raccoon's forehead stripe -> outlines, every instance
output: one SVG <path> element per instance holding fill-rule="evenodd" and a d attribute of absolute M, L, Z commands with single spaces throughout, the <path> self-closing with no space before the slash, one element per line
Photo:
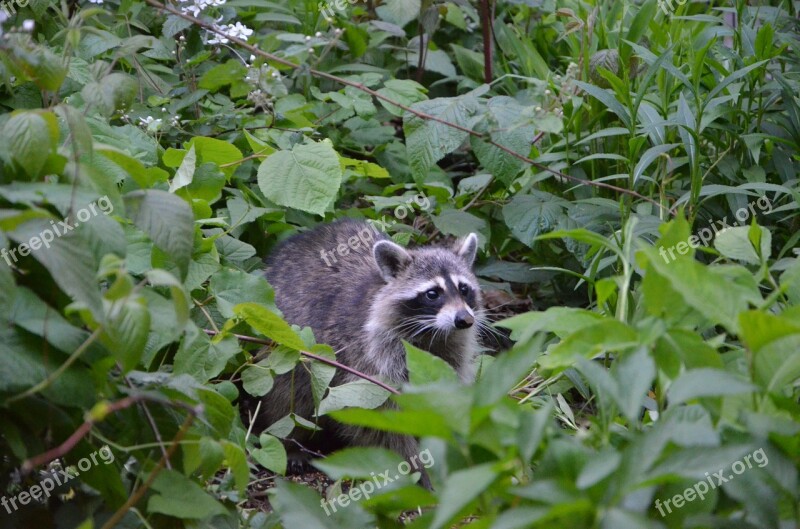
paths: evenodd
<path fill-rule="evenodd" d="M 470 285 L 470 286 L 473 284 L 471 280 L 464 276 L 459 274 L 454 274 L 450 276 L 451 281 L 457 286 L 461 284 Z"/>
<path fill-rule="evenodd" d="M 435 289 L 437 287 L 445 290 L 446 285 L 444 279 L 440 277 L 436 277 L 431 280 L 426 281 L 414 287 L 415 292 L 419 293 L 423 293 L 429 290 Z"/>

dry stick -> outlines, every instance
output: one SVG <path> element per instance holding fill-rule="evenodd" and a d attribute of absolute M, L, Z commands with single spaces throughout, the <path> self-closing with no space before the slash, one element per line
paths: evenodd
<path fill-rule="evenodd" d="M 364 379 L 394 394 L 401 394 L 398 390 L 369 375 L 368 375 L 336 361 L 307 351 L 299 351 L 301 355 L 338 368 Z M 267 340 L 245 335 L 231 333 L 233 336 L 242 341 L 263 345 L 274 345 L 274 342 Z M 212 336 L 223 333 L 208 329 L 203 329 L 205 333 Z"/>
<path fill-rule="evenodd" d="M 150 5 L 184 19 L 206 30 L 224 37 L 254 54 L 295 70 L 302 69 L 312 75 L 358 89 L 376 98 L 399 108 L 421 119 L 437 122 L 483 140 L 514 157 L 523 161 L 530 165 L 564 179 L 577 182 L 584 185 L 588 185 L 607 189 L 632 196 L 651 203 L 660 209 L 667 209 L 661 203 L 637 192 L 602 182 L 586 180 L 552 169 L 492 140 L 484 134 L 471 129 L 432 115 L 412 109 L 408 106 L 396 101 L 373 90 L 360 83 L 352 81 L 312 68 L 305 68 L 273 54 L 265 52 L 236 37 L 230 36 L 220 29 L 155 0 L 144 0 Z"/>
<path fill-rule="evenodd" d="M 493 49 L 491 11 L 489 6 L 490 0 L 480 0 L 480 15 L 482 26 L 482 33 L 484 50 L 484 83 L 491 84 L 493 80 L 493 62 L 492 47 Z"/>
<path fill-rule="evenodd" d="M 167 461 L 174 453 L 193 422 L 195 415 L 189 413 L 180 429 L 177 433 L 167 451 L 150 474 L 145 482 L 114 514 L 100 529 L 112 529 L 124 516 L 142 497 L 152 484 L 157 476 L 163 469 Z"/>

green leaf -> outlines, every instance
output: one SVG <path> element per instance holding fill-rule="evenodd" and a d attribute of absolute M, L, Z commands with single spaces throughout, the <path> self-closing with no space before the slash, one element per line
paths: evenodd
<path fill-rule="evenodd" d="M 385 82 L 383 87 L 377 90 L 378 93 L 390 99 L 406 106 L 409 106 L 413 104 L 427 99 L 427 89 L 422 85 L 412 80 L 404 79 L 390 79 Z M 382 99 L 377 99 L 389 112 L 398 117 L 404 116 L 405 110 L 385 101 Z"/>
<path fill-rule="evenodd" d="M 409 380 L 412 384 L 421 385 L 437 381 L 454 382 L 458 381 L 458 376 L 450 364 L 440 358 L 418 348 L 404 341 L 403 344 L 406 351 L 406 357 L 409 375 Z"/>
<path fill-rule="evenodd" d="M 386 469 L 397 469 L 403 460 L 397 453 L 387 449 L 374 447 L 359 447 L 357 448 L 347 448 L 339 451 L 323 459 L 314 460 L 312 464 L 336 480 L 345 479 L 357 479 L 361 478 L 368 479 Z"/>
<path fill-rule="evenodd" d="M 57 285 L 74 299 L 82 303 L 93 312 L 98 321 L 102 321 L 103 311 L 99 287 L 94 280 L 98 265 L 82 230 L 73 230 L 53 239 L 49 246 L 34 250 L 29 253 L 46 268 Z M 46 231 L 53 235 L 53 226 L 43 220 L 32 220 L 7 233 L 9 237 L 19 244 L 20 254 L 25 245 L 31 250 L 34 238 L 41 240 Z"/>
<path fill-rule="evenodd" d="M 321 401 L 317 415 L 320 416 L 348 407 L 356 407 L 368 409 L 373 409 L 383 404 L 389 396 L 388 391 L 367 380 L 358 380 L 329 388 L 328 395 Z"/>
<path fill-rule="evenodd" d="M 281 475 L 286 474 L 287 460 L 287 454 L 282 442 L 278 438 L 265 433 L 261 433 L 259 440 L 261 447 L 251 451 L 250 454 L 257 463 L 270 470 Z"/>
<path fill-rule="evenodd" d="M 580 88 L 603 103 L 608 109 L 615 113 L 626 127 L 630 127 L 631 123 L 631 119 L 630 115 L 623 105 L 617 100 L 611 92 L 582 81 L 575 81 L 576 86 Z"/>
<path fill-rule="evenodd" d="M 234 314 L 245 321 L 259 333 L 269 338 L 277 343 L 291 348 L 297 350 L 302 350 L 306 347 L 303 341 L 300 337 L 291 327 L 291 326 L 278 316 L 264 307 L 255 303 L 249 302 L 236 305 L 233 309 Z"/>
<path fill-rule="evenodd" d="M 123 299 L 110 302 L 106 301 L 107 311 L 100 340 L 113 355 L 121 366 L 123 373 L 129 371 L 137 366 L 144 352 L 150 328 L 150 312 L 144 298 L 140 296 L 129 296 Z"/>
<path fill-rule="evenodd" d="M 696 398 L 749 393 L 758 389 L 751 384 L 731 374 L 721 370 L 708 368 L 689 370 L 671 384 L 668 391 L 668 396 L 671 407 Z"/>
<path fill-rule="evenodd" d="M 205 382 L 219 375 L 224 369 L 227 363 L 241 351 L 238 341 L 234 336 L 215 337 L 211 338 L 201 331 L 194 325 L 190 325 L 175 356 L 173 369 L 176 375 L 185 373 L 190 375 L 200 382 Z"/>
<path fill-rule="evenodd" d="M 342 525 L 341 520 L 334 516 L 329 516 L 321 505 L 321 499 L 318 493 L 309 487 L 283 480 L 277 480 L 274 488 L 270 489 L 270 502 L 280 518 L 284 527 L 289 528 L 318 529 L 341 529 Z M 351 514 L 352 508 L 347 513 Z"/>
<path fill-rule="evenodd" d="M 196 156 L 194 146 L 192 146 L 181 162 L 169 187 L 169 192 L 172 193 L 179 189 L 187 186 L 192 183 L 192 181 L 196 167 Z"/>
<path fill-rule="evenodd" d="M 283 150 L 269 156 L 258 168 L 258 185 L 266 197 L 277 204 L 319 215 L 323 215 L 332 204 L 339 190 L 342 179 L 342 171 L 337 154 L 334 150 L 330 141 L 326 139 L 321 142 L 295 145 L 291 150 Z"/>
<path fill-rule="evenodd" d="M 194 217 L 190 206 L 183 200 L 166 191 L 152 190 L 134 191 L 123 196 L 128 211 L 136 226 L 148 234 L 155 245 L 170 256 L 178 266 L 183 278 L 186 274 L 191 257 L 194 239 Z"/>
<path fill-rule="evenodd" d="M 246 455 L 242 447 L 227 440 L 222 440 L 221 443 L 225 459 L 225 463 L 230 469 L 233 475 L 236 488 L 240 494 L 245 494 L 249 481 L 249 468 Z"/>
<path fill-rule="evenodd" d="M 539 365 L 545 369 L 556 369 L 571 366 L 580 357 L 591 359 L 605 352 L 622 351 L 636 346 L 639 342 L 637 332 L 626 324 L 614 319 L 606 319 L 593 325 L 585 327 L 575 332 L 550 349 L 547 355 L 543 356 L 539 359 Z"/>
<path fill-rule="evenodd" d="M 532 190 L 531 194 L 516 194 L 511 201 L 502 208 L 503 219 L 516 238 L 528 246 L 533 247 L 534 241 L 538 236 L 553 229 L 565 215 L 566 201 L 543 191 Z"/>
<path fill-rule="evenodd" d="M 147 508 L 149 512 L 158 513 L 177 518 L 190 519 L 202 519 L 227 513 L 224 506 L 206 492 L 196 483 L 177 471 L 165 469 L 158 474 L 151 487 L 156 493 L 149 498 Z"/>
<path fill-rule="evenodd" d="M 654 296 L 664 297 L 663 289 L 669 289 L 676 294 L 688 305 L 696 310 L 709 321 L 720 323 L 732 332 L 739 334 L 738 314 L 749 308 L 749 304 L 760 305 L 762 300 L 756 284 L 749 273 L 741 268 L 707 267 L 687 257 L 682 257 L 670 262 L 652 248 L 647 248 L 638 255 L 646 254 L 649 265 L 646 274 L 653 274 L 658 278 L 659 292 L 653 291 Z"/>
<path fill-rule="evenodd" d="M 34 178 L 38 177 L 45 165 L 48 153 L 52 152 L 55 141 L 52 137 L 50 127 L 44 115 L 33 111 L 15 113 L 4 125 L 0 134 L 0 140 L 6 147 L 13 161 L 21 167 L 29 177 Z"/>
<path fill-rule="evenodd" d="M 236 81 L 244 78 L 247 73 L 247 68 L 239 59 L 231 59 L 226 62 L 215 66 L 204 73 L 198 83 L 198 87 L 214 92 L 224 86 L 229 85 Z"/>
<path fill-rule="evenodd" d="M 449 440 L 453 439 L 453 433 L 439 414 L 431 411 L 423 411 L 371 410 L 359 408 L 350 408 L 332 412 L 328 414 L 338 421 L 350 424 L 369 427 L 379 430 L 400 433 L 417 436 L 431 436 Z"/>
<path fill-rule="evenodd" d="M 241 376 L 244 390 L 249 394 L 258 397 L 266 395 L 272 388 L 274 384 L 274 378 L 272 370 L 262 366 L 260 361 L 258 366 L 249 366 L 243 371 Z"/>
<path fill-rule="evenodd" d="M 753 264 L 759 264 L 763 260 L 768 259 L 771 254 L 771 235 L 770 231 L 762 227 L 755 225 L 753 227 L 741 226 L 737 226 L 725 229 L 719 232 L 714 240 L 714 246 L 721 254 L 730 259 L 737 260 Z M 753 230 L 760 234 L 759 239 L 760 247 L 756 249 L 749 235 Z"/>
<path fill-rule="evenodd" d="M 420 9 L 422 4 L 420 0 L 386 0 L 375 10 L 380 19 L 395 24 L 401 28 L 419 16 Z"/>
<path fill-rule="evenodd" d="M 493 141 L 524 157 L 528 157 L 531 150 L 531 144 L 535 134 L 535 130 L 531 118 L 526 115 L 526 108 L 522 106 L 513 98 L 505 96 L 498 96 L 490 99 L 487 103 L 485 117 L 475 129 L 480 132 L 488 133 Z M 473 150 L 481 163 L 487 170 L 503 183 L 510 184 L 526 165 L 524 161 L 476 136 L 471 136 L 470 140 Z"/>
<path fill-rule="evenodd" d="M 440 529 L 445 526 L 470 503 L 486 490 L 499 475 L 493 464 L 475 465 L 467 469 L 454 472 L 447 478 L 440 496 L 440 502 L 430 526 L 433 529 Z"/>
<path fill-rule="evenodd" d="M 421 118 L 407 112 L 404 116 L 404 129 L 406 137 L 406 147 L 410 168 L 415 179 L 423 181 L 435 163 L 458 148 L 467 137 L 467 133 L 436 121 Z M 466 128 L 470 128 L 475 114 L 478 109 L 478 99 L 470 92 L 462 96 L 450 98 L 437 98 L 433 100 L 419 102 L 410 106 L 414 110 Z"/>

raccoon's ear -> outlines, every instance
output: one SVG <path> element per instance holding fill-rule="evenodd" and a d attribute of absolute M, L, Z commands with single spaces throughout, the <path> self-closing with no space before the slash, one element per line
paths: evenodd
<path fill-rule="evenodd" d="M 471 233 L 465 238 L 464 238 L 456 252 L 457 255 L 463 258 L 466 263 L 470 266 L 473 264 L 476 256 L 478 241 L 477 235 L 475 233 Z"/>
<path fill-rule="evenodd" d="M 373 248 L 373 255 L 376 262 L 383 277 L 387 282 L 395 278 L 411 261 L 411 256 L 404 248 L 388 240 L 381 240 L 376 243 Z"/>

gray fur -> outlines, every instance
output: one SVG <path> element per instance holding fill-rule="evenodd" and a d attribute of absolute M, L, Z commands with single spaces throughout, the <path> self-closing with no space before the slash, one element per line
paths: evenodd
<path fill-rule="evenodd" d="M 399 385 L 408 379 L 402 338 L 444 359 L 453 366 L 463 381 L 468 382 L 474 377 L 473 360 L 478 351 L 478 324 L 481 317 L 482 301 L 477 279 L 471 269 L 477 248 L 477 238 L 472 234 L 452 248 L 430 246 L 407 250 L 394 243 L 368 223 L 347 219 L 324 225 L 288 239 L 268 258 L 266 276 L 275 291 L 277 305 L 290 323 L 311 327 L 318 342 L 329 344 L 337 353 L 337 360 L 357 370 Z M 345 445 L 380 445 L 397 451 L 408 460 L 419 451 L 416 441 L 410 437 L 343 425 L 323 417 L 318 421 L 322 432 L 295 432 L 294 438 L 308 448 L 326 451 Z M 306 419 L 313 419 L 314 409 L 309 377 L 304 367 L 300 366 L 291 373 L 277 377 L 273 389 L 265 398 L 256 426 L 262 429 L 293 411 Z M 420 288 L 443 276 L 451 279 L 437 281 L 445 286 L 437 300 L 433 301 Z M 466 329 L 456 329 L 452 320 L 455 314 L 462 315 L 474 315 L 475 324 Z M 359 380 L 357 376 L 338 370 L 331 386 Z M 455 278 L 469 287 L 470 294 L 464 296 L 451 278 Z M 428 322 L 413 324 L 412 319 L 424 311 Z M 424 484 L 430 485 L 423 472 Z"/>

